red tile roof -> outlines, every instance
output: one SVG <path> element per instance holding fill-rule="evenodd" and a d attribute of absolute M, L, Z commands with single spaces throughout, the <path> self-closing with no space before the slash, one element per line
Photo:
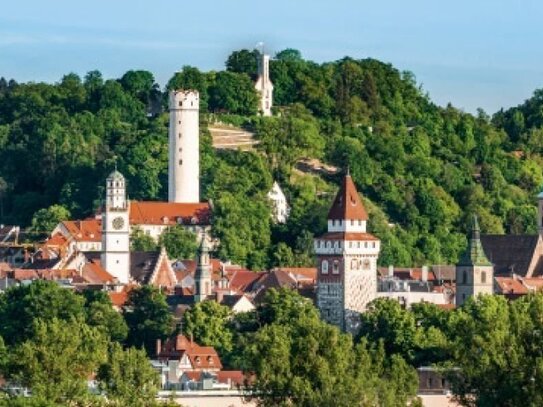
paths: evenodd
<path fill-rule="evenodd" d="M 105 284 L 113 282 L 116 279 L 102 267 L 99 261 L 95 260 L 91 260 L 91 261 L 85 264 L 82 271 L 83 276 L 89 283 L 96 284 Z"/>
<path fill-rule="evenodd" d="M 209 224 L 210 220 L 211 211 L 209 203 L 177 203 L 165 202 L 143 201 L 130 201 L 130 223 L 134 225 L 142 224 L 169 225 L 181 224 L 188 225 L 194 224 L 201 225 L 205 225 Z"/>
<path fill-rule="evenodd" d="M 220 371 L 216 373 L 218 383 L 223 383 L 230 384 L 235 387 L 241 387 L 244 385 L 244 381 L 245 377 L 242 371 Z"/>
<path fill-rule="evenodd" d="M 88 218 L 90 219 L 71 221 L 66 221 L 62 222 L 64 226 L 68 231 L 74 240 L 78 241 L 78 242 L 82 241 L 101 242 L 101 220 L 93 218 Z"/>
<path fill-rule="evenodd" d="M 254 283 L 260 279 L 266 273 L 259 273 L 244 269 L 227 269 L 226 274 L 229 281 L 230 288 L 236 290 L 240 292 L 245 292 L 251 289 Z"/>
<path fill-rule="evenodd" d="M 494 277 L 497 283 L 502 294 L 506 294 L 523 295 L 528 294 L 529 291 L 527 287 L 525 287 L 519 279 L 515 277 Z"/>
<path fill-rule="evenodd" d="M 213 347 L 200 346 L 183 335 L 178 335 L 174 338 L 171 338 L 165 341 L 158 356 L 159 359 L 181 359 L 185 353 L 190 361 L 193 369 L 205 369 L 221 370 L 222 366 L 219 356 Z"/>
<path fill-rule="evenodd" d="M 350 175 L 346 175 L 343 180 L 342 184 L 336 196 L 332 206 L 328 214 L 328 219 L 333 220 L 368 220 L 368 216 L 358 193 Z"/>

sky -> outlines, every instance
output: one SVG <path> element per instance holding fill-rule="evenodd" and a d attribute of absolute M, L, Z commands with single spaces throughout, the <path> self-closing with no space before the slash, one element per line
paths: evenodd
<path fill-rule="evenodd" d="M 192 65 L 204 70 L 223 69 L 225 60 L 232 51 L 252 47 L 262 40 L 270 55 L 288 47 L 300 50 L 304 58 L 318 62 L 331 61 L 348 56 L 355 58 L 375 58 L 392 64 L 398 69 L 411 71 L 434 102 L 443 105 L 450 103 L 471 113 L 480 107 L 490 114 L 500 109 L 520 104 L 538 88 L 543 88 L 543 2 L 534 0 L 378 0 L 276 0 L 267 2 L 251 0 L 94 0 L 0 0 L 0 75 L 20 82 L 31 81 L 57 82 L 65 73 L 74 72 L 82 76 L 90 70 L 99 69 L 106 78 L 117 78 L 130 69 L 150 70 L 162 86 L 183 65 Z"/>

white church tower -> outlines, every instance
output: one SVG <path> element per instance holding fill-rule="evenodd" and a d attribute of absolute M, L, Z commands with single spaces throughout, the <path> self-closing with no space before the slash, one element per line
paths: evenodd
<path fill-rule="evenodd" d="M 199 180 L 199 93 L 195 90 L 179 90 L 169 92 L 169 110 L 170 114 L 169 131 L 169 169 L 168 198 L 169 202 L 186 203 L 200 203 Z"/>
<path fill-rule="evenodd" d="M 102 215 L 102 244 L 101 263 L 102 267 L 112 275 L 117 278 L 119 282 L 125 284 L 129 282 L 130 270 L 130 245 L 129 204 L 126 198 L 126 186 L 125 179 L 121 173 L 116 170 L 110 174 L 106 180 L 106 196 L 105 209 Z"/>
<path fill-rule="evenodd" d="M 377 297 L 377 261 L 380 250 L 380 242 L 378 238 L 367 232 L 366 227 L 369 218 L 351 177 L 347 174 L 328 214 L 328 232 L 315 239 L 315 250 L 317 257 L 317 305 L 324 320 L 354 334 L 358 333 L 360 322 L 360 313 L 365 312 L 367 305 Z"/>
<path fill-rule="evenodd" d="M 270 56 L 266 54 L 262 53 L 258 65 L 258 78 L 254 88 L 260 93 L 259 110 L 263 116 L 271 116 L 272 114 L 271 110 L 272 106 L 273 96 L 273 85 L 270 79 L 269 74 L 269 64 Z"/>

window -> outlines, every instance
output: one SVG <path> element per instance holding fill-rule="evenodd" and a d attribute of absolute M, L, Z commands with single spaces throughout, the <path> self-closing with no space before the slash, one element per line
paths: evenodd
<path fill-rule="evenodd" d="M 359 220 L 358 223 L 359 226 L 362 226 L 362 220 Z"/>
<path fill-rule="evenodd" d="M 353 243 L 351 240 L 349 243 L 349 248 L 352 248 L 353 247 Z"/>
<path fill-rule="evenodd" d="M 334 260 L 333 265 L 333 274 L 339 274 L 339 262 L 338 260 Z"/>
<path fill-rule="evenodd" d="M 354 220 L 351 220 L 351 226 L 354 226 Z"/>
<path fill-rule="evenodd" d="M 372 248 L 375 248 L 376 247 L 376 243 L 374 242 L 372 242 Z"/>
<path fill-rule="evenodd" d="M 432 388 L 433 382 L 433 380 L 430 376 L 427 381 L 427 386 L 428 388 Z"/>
<path fill-rule="evenodd" d="M 180 121 L 179 119 L 178 124 L 181 124 L 181 120 Z"/>
<path fill-rule="evenodd" d="M 322 274 L 328 274 L 328 265 L 329 265 L 327 260 L 323 260 L 321 264 L 321 270 Z"/>
<path fill-rule="evenodd" d="M 180 100 L 178 104 L 181 108 L 182 107 L 182 103 Z"/>
<path fill-rule="evenodd" d="M 179 161 L 179 165 L 182 165 L 182 160 L 180 159 Z"/>
<path fill-rule="evenodd" d="M 468 271 L 464 270 L 462 276 L 462 283 L 465 284 L 467 283 L 467 272 Z"/>
<path fill-rule="evenodd" d="M 366 242 L 364 242 L 364 247 L 367 248 L 368 248 L 368 243 Z"/>
<path fill-rule="evenodd" d="M 482 284 L 486 283 L 486 273 L 487 272 L 483 271 L 481 273 L 481 283 L 484 283 Z"/>
<path fill-rule="evenodd" d="M 361 248 L 361 242 L 359 242 L 361 241 L 357 242 L 357 248 Z"/>

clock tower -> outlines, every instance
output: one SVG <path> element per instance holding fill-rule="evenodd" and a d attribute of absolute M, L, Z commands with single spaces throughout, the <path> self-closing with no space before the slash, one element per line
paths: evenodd
<path fill-rule="evenodd" d="M 106 194 L 105 209 L 102 215 L 102 244 L 101 265 L 105 269 L 121 283 L 125 284 L 129 282 L 130 270 L 130 246 L 129 204 L 126 198 L 126 186 L 125 179 L 121 173 L 116 170 L 110 174 L 106 180 Z"/>

